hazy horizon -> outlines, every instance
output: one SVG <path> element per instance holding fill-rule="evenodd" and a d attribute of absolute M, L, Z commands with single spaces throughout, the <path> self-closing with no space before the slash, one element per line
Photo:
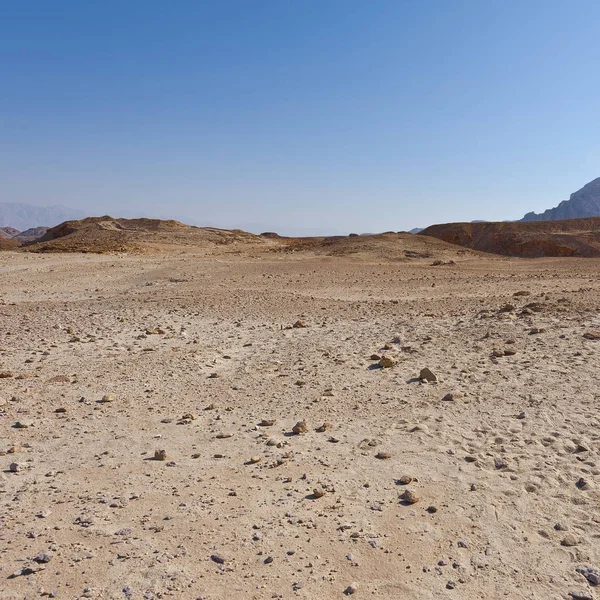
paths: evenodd
<path fill-rule="evenodd" d="M 368 3 L 336 0 L 325 3 L 182 2 L 169 6 L 156 2 L 84 4 L 70 1 L 5 5 L 0 30 L 2 96 L 0 100 L 0 201 L 46 206 L 59 204 L 93 214 L 161 216 L 207 225 L 302 234 L 396 231 L 447 221 L 512 220 L 551 208 L 600 174 L 595 72 L 600 52 L 595 40 L 600 4 L 584 0 L 572 5 L 557 1 L 505 2 L 437 1 Z"/>

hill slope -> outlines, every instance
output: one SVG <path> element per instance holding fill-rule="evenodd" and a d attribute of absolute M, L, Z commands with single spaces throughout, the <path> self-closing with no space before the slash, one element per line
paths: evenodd
<path fill-rule="evenodd" d="M 582 188 L 571 195 L 569 200 L 562 201 L 557 207 L 550 209 L 538 214 L 531 212 L 526 214 L 521 221 L 524 222 L 556 220 L 574 219 L 600 216 L 600 177 L 587 184 Z"/>
<path fill-rule="evenodd" d="M 435 225 L 429 227 L 418 235 L 435 237 L 450 243 L 485 252 L 512 256 L 531 257 L 556 256 L 600 257 L 600 216 L 584 219 L 575 219 L 558 221 L 526 222 L 455 223 Z"/>
<path fill-rule="evenodd" d="M 222 230 L 211 228 L 202 228 L 186 225 L 176 221 L 148 219 L 116 219 L 109 216 L 89 217 L 81 220 L 67 221 L 50 229 L 40 238 L 26 247 L 29 252 L 88 252 L 92 253 L 133 252 L 141 253 L 157 251 L 172 246 L 190 246 L 197 247 L 230 244 L 240 242 L 261 243 L 262 239 L 256 235 L 237 230 Z"/>

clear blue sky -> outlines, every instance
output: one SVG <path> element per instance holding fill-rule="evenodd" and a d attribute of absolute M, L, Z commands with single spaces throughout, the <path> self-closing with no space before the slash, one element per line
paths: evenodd
<path fill-rule="evenodd" d="M 550 208 L 600 173 L 600 3 L 596 0 L 231 0 L 9 1 L 0 2 L 0 202 L 67 205 L 95 213 L 170 215 L 225 227 L 236 226 L 280 231 L 333 232 L 398 230 L 439 222 L 479 219 L 496 220 L 520 218 L 526 211 Z"/>

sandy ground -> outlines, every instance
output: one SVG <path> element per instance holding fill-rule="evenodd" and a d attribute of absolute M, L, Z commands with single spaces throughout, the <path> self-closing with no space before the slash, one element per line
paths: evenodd
<path fill-rule="evenodd" d="M 0 253 L 0 598 L 206 599 L 298 598 L 507 599 L 600 598 L 593 571 L 586 577 L 577 569 L 600 568 L 600 413 L 600 342 L 583 336 L 600 330 L 600 260 L 467 258 L 455 265 L 429 266 L 430 261 L 388 262 L 316 257 L 28 255 Z M 392 358 L 393 368 L 377 368 L 372 354 Z M 418 379 L 425 366 L 438 378 L 433 384 Z M 298 421 L 305 421 L 306 433 L 291 433 Z M 165 461 L 153 459 L 163 449 Z"/>

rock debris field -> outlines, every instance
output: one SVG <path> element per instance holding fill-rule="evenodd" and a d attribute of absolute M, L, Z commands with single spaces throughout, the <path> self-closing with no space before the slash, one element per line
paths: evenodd
<path fill-rule="evenodd" d="M 600 261 L 595 259 L 515 259 L 469 255 L 447 263 L 421 259 L 393 261 L 314 256 L 250 255 L 174 253 L 153 256 L 1 253 L 0 267 L 0 598 L 191 599 L 335 598 L 472 599 L 600 599 Z"/>

